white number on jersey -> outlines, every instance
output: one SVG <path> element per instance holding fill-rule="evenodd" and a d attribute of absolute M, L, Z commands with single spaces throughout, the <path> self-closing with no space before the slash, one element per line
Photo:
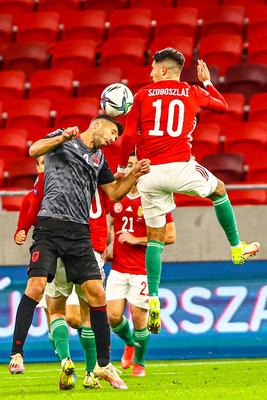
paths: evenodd
<path fill-rule="evenodd" d="M 174 137 L 178 137 L 182 133 L 184 120 L 184 103 L 178 99 L 174 99 L 169 103 L 167 123 L 167 132 L 170 136 Z M 156 108 L 155 117 L 155 122 L 154 129 L 149 131 L 149 135 L 156 136 L 163 136 L 164 132 L 163 130 L 160 130 L 161 117 L 162 107 L 162 99 L 159 99 L 151 104 Z M 173 128 L 175 115 L 176 107 L 178 107 L 178 123 L 176 129 Z"/>
<path fill-rule="evenodd" d="M 130 233 L 134 232 L 133 221 L 133 217 L 129 217 L 129 218 L 126 216 L 125 215 L 122 219 L 123 223 L 122 228 L 122 230 L 130 232 Z"/>
<path fill-rule="evenodd" d="M 95 196 L 94 200 L 92 202 L 90 209 L 90 218 L 95 219 L 99 218 L 101 216 L 102 212 L 102 205 L 101 205 L 99 193 L 97 187 L 95 192 Z M 94 211 L 93 209 L 93 205 L 95 205 L 96 209 Z"/>

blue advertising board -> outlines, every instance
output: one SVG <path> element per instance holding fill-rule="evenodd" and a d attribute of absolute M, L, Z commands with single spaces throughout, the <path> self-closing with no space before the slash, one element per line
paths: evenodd
<path fill-rule="evenodd" d="M 165 263 L 163 267 L 160 295 L 162 307 L 162 332 L 158 335 L 151 335 L 147 359 L 156 359 L 223 358 L 228 357 L 267 357 L 267 261 L 251 261 L 242 266 L 235 266 L 230 262 Z M 11 345 L 12 335 L 14 328 L 16 311 L 26 283 L 26 272 L 25 267 L 14 267 L 0 267 L 0 362 L 7 362 Z M 25 357 L 27 362 L 54 361 L 55 357 L 47 336 L 47 324 L 44 309 L 36 309 L 34 318 L 25 347 Z M 76 331 L 70 328 L 70 342 L 71 354 L 74 360 L 83 360 L 83 353 L 81 349 Z M 112 334 L 112 344 L 111 349 L 113 361 L 120 359 L 123 349 L 123 342 Z"/>

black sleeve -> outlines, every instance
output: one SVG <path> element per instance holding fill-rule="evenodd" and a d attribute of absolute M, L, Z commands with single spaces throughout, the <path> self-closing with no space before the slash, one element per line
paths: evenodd
<path fill-rule="evenodd" d="M 98 184 L 101 185 L 113 182 L 115 179 L 114 175 L 113 174 L 109 168 L 107 161 L 104 158 L 104 162 L 99 172 L 98 179 Z"/>
<path fill-rule="evenodd" d="M 58 129 L 47 134 L 46 134 L 44 138 L 48 138 L 46 139 L 52 138 L 58 136 L 59 136 L 63 133 L 64 129 L 65 128 L 60 128 Z"/>

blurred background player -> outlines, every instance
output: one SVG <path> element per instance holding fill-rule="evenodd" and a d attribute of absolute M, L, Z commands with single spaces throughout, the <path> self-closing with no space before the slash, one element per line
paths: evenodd
<path fill-rule="evenodd" d="M 148 242 L 146 254 L 146 266 L 148 278 L 148 285 L 150 297 L 148 327 L 152 333 L 158 333 L 160 329 L 160 303 L 158 299 L 158 290 L 160 279 L 162 263 L 161 254 L 163 249 L 166 221 L 165 214 L 175 208 L 173 193 L 183 193 L 194 196 L 206 197 L 212 200 L 218 221 L 222 227 L 230 244 L 234 264 L 242 264 L 249 256 L 254 255 L 259 251 L 260 244 L 256 242 L 249 244 L 240 241 L 233 210 L 227 195 L 224 184 L 205 168 L 199 164 L 192 158 L 190 141 L 196 124 L 196 115 L 200 108 L 204 108 L 218 112 L 225 112 L 229 109 L 224 98 L 211 83 L 209 70 L 203 60 L 198 60 L 197 71 L 198 79 L 205 86 L 206 90 L 198 86 L 191 86 L 185 82 L 180 82 L 180 76 L 185 60 L 183 54 L 172 48 L 168 48 L 155 52 L 153 59 L 151 77 L 154 83 L 139 90 L 135 96 L 133 106 L 127 117 L 126 126 L 121 144 L 122 152 L 119 172 L 123 173 L 123 166 L 127 165 L 128 157 L 136 144 L 138 159 L 145 157 L 151 159 L 151 171 L 147 176 L 139 178 L 138 189 L 141 195 L 143 209 L 148 231 Z"/>
<path fill-rule="evenodd" d="M 106 293 L 108 318 L 113 332 L 119 336 L 125 343 L 124 352 L 121 362 L 122 368 L 128 368 L 133 365 L 132 375 L 137 376 L 145 376 L 145 358 L 149 337 L 149 332 L 147 327 L 148 294 L 145 261 L 145 254 L 147 242 L 147 232 L 142 210 L 140 195 L 135 184 L 129 193 L 119 202 L 112 204 L 110 214 L 112 218 L 111 222 L 114 228 L 113 247 L 112 268 L 107 280 Z M 166 216 L 166 221 L 165 244 L 171 244 L 175 242 L 176 236 L 175 227 L 172 216 L 169 212 Z M 127 301 L 129 304 L 134 327 L 133 332 L 130 328 L 129 322 L 124 315 L 125 308 Z M 135 166 L 138 160 L 134 154 L 129 157 L 126 174 L 129 174 Z"/>

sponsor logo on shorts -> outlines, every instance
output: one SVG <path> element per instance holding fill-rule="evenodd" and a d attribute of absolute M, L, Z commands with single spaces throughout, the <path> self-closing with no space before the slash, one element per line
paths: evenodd
<path fill-rule="evenodd" d="M 37 262 L 39 259 L 40 255 L 40 251 L 36 251 L 32 253 L 31 260 L 33 262 Z"/>

